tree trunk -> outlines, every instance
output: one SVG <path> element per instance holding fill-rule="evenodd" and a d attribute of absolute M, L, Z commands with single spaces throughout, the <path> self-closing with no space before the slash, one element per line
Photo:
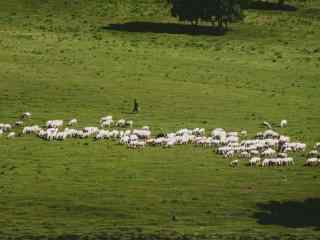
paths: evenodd
<path fill-rule="evenodd" d="M 224 29 L 223 24 L 223 18 L 222 17 L 218 17 L 217 21 L 218 19 L 218 28 L 219 32 L 221 32 L 222 33 Z"/>

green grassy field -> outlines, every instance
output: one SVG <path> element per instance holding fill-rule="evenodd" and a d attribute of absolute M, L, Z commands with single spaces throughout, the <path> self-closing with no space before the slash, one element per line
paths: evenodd
<path fill-rule="evenodd" d="M 290 135 L 293 139 L 304 141 L 311 146 L 320 139 L 320 1 L 289 2 L 299 8 L 294 12 L 248 10 L 244 22 L 233 24 L 231 31 L 224 36 L 216 36 L 205 33 L 193 34 L 187 31 L 175 35 L 176 21 L 168 16 L 167 7 L 159 1 L 101 1 L 69 1 L 12 0 L 0 2 L 0 122 L 14 122 L 23 111 L 33 112 L 31 123 L 43 124 L 46 120 L 78 118 L 80 126 L 97 125 L 100 117 L 110 114 L 117 118 L 134 119 L 135 126 L 150 125 L 154 133 L 175 130 L 184 127 L 204 127 L 208 130 L 218 127 L 234 130 L 247 129 L 251 135 L 262 129 L 261 123 L 267 120 L 277 125 L 281 119 L 288 119 L 289 128 L 279 131 Z M 96 142 L 90 139 L 48 143 L 33 137 L 20 137 L 12 141 L 0 136 L 0 239 L 61 237 L 68 240 L 88 236 L 93 239 L 106 237 L 127 238 L 150 236 L 157 238 L 180 238 L 184 236 L 239 239 L 279 239 L 320 239 L 320 168 L 303 168 L 304 154 L 298 154 L 296 166 L 288 168 L 249 168 L 242 164 L 238 169 L 229 168 L 228 162 L 210 151 L 189 146 L 170 149 L 148 148 L 142 151 L 132 151 L 111 142 Z M 134 97 L 139 100 L 142 110 L 139 114 L 130 114 Z M 120 31 L 112 28 L 109 24 L 125 24 Z M 139 33 L 138 26 L 149 26 Z"/>

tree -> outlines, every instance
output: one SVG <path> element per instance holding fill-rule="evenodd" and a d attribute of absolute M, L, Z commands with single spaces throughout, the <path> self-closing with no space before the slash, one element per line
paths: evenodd
<path fill-rule="evenodd" d="M 185 21 L 189 22 L 193 25 L 198 25 L 200 21 L 209 22 L 214 26 L 217 24 L 219 30 L 223 31 L 227 29 L 229 23 L 242 18 L 242 14 L 240 6 L 240 0 L 168 0 L 172 5 L 171 14 L 179 19 L 179 21 Z"/>
<path fill-rule="evenodd" d="M 286 2 L 284 1 L 286 0 L 278 0 L 278 3 L 281 8 L 284 4 Z"/>

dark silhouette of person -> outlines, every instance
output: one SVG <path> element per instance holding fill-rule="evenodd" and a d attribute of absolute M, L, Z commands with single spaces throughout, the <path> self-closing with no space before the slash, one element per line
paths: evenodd
<path fill-rule="evenodd" d="M 139 105 L 136 99 L 134 99 L 133 113 L 137 113 L 141 110 L 140 109 Z"/>

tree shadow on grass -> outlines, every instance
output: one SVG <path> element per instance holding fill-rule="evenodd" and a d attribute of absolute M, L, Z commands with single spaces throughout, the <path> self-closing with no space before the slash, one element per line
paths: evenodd
<path fill-rule="evenodd" d="M 296 7 L 288 4 L 287 4 L 280 5 L 276 2 L 258 1 L 253 1 L 249 4 L 248 8 L 251 9 L 263 10 L 288 11 L 296 11 L 297 9 Z"/>
<path fill-rule="evenodd" d="M 313 227 L 317 230 L 320 230 L 320 199 L 316 198 L 310 198 L 312 199 L 307 199 L 301 202 L 297 201 L 293 201 L 281 202 L 273 201 L 266 203 L 261 203 L 257 204 L 258 212 L 254 213 L 254 218 L 256 218 L 258 223 L 264 225 L 278 225 L 291 228 L 300 228 Z"/>
<path fill-rule="evenodd" d="M 177 34 L 200 35 L 210 35 L 217 36 L 225 34 L 214 27 L 201 25 L 199 26 L 194 26 L 185 24 L 171 23 L 163 23 L 145 22 L 141 22 L 137 21 L 135 22 L 130 22 L 115 24 L 111 24 L 107 26 L 102 27 L 102 30 L 111 30 L 128 32 L 149 33 L 158 33 Z"/>

